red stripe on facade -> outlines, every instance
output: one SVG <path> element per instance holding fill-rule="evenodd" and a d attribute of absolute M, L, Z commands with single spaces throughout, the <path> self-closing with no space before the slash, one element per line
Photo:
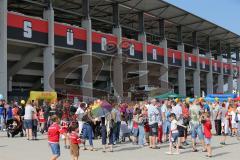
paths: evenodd
<path fill-rule="evenodd" d="M 221 62 L 216 60 L 212 60 L 212 64 L 214 65 L 214 63 L 217 63 L 217 67 L 221 67 Z"/>
<path fill-rule="evenodd" d="M 106 38 L 107 40 L 107 44 L 112 43 L 110 44 L 114 43 L 116 46 L 117 44 L 117 37 L 113 35 L 109 34 L 107 34 L 96 32 L 92 32 L 92 39 L 93 43 L 100 43 L 101 45 L 101 41 L 102 37 Z"/>
<path fill-rule="evenodd" d="M 143 44 L 142 43 L 132 39 L 122 38 L 122 45 L 121 43 L 123 49 L 124 48 L 129 48 L 132 43 L 134 46 L 134 50 L 141 52 L 143 52 Z"/>
<path fill-rule="evenodd" d="M 70 29 L 73 33 L 74 39 L 86 40 L 86 30 L 82 28 L 68 25 L 66 25 L 59 23 L 55 23 L 54 26 L 55 31 L 55 35 L 60 36 L 66 37 L 67 35 L 67 33 Z"/>
<path fill-rule="evenodd" d="M 148 54 L 152 54 L 153 53 L 153 49 L 156 49 L 157 53 L 157 55 L 164 56 L 164 48 L 161 48 L 161 47 L 149 44 L 147 46 L 147 52 Z"/>
<path fill-rule="evenodd" d="M 227 63 L 223 63 L 223 67 L 225 68 L 226 66 L 227 69 L 231 69 L 231 65 Z"/>
<path fill-rule="evenodd" d="M 209 65 L 210 63 L 209 59 L 204 57 L 199 57 L 199 62 L 201 63 L 205 62 L 206 65 Z"/>
<path fill-rule="evenodd" d="M 185 53 L 185 60 L 188 61 L 189 59 L 189 57 L 191 57 L 191 61 L 197 63 L 197 56 L 189 53 Z"/>
<path fill-rule="evenodd" d="M 8 26 L 18 28 L 24 29 L 24 21 L 27 21 L 32 23 L 32 30 L 35 31 L 41 32 L 48 33 L 48 22 L 45 20 L 39 18 L 27 17 L 27 16 L 15 13 L 10 12 L 8 13 L 7 24 Z"/>
<path fill-rule="evenodd" d="M 173 54 L 176 59 L 180 59 L 181 61 L 181 51 L 176 50 L 172 49 L 168 49 L 168 57 L 172 57 L 171 58 L 173 57 Z"/>

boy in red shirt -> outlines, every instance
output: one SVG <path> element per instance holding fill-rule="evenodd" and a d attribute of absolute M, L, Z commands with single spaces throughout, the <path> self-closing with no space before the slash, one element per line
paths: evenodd
<path fill-rule="evenodd" d="M 59 139 L 61 131 L 61 129 L 59 125 L 60 121 L 60 119 L 55 115 L 54 114 L 51 118 L 51 119 L 53 123 L 48 129 L 48 142 L 50 147 L 52 151 L 53 156 L 52 156 L 51 160 L 57 160 L 57 159 L 60 155 L 60 150 Z"/>
<path fill-rule="evenodd" d="M 69 135 L 70 145 L 70 152 L 72 159 L 73 160 L 78 160 L 79 156 L 79 147 L 80 149 L 79 145 L 81 142 L 81 141 L 78 135 L 78 125 L 76 124 L 72 126 L 71 127 L 71 134 Z"/>
<path fill-rule="evenodd" d="M 211 116 L 207 113 L 206 112 L 204 116 L 206 117 L 204 121 L 204 119 L 202 120 L 204 129 L 204 136 L 206 148 L 208 153 L 207 157 L 212 157 L 212 153 L 211 142 L 212 135 L 211 131 L 212 127 L 210 117 Z"/>
<path fill-rule="evenodd" d="M 64 148 L 66 149 L 70 149 L 70 147 L 71 146 L 67 145 L 68 135 L 68 127 L 69 129 L 68 125 L 69 126 L 68 122 L 66 118 L 64 118 L 61 122 L 62 134 L 62 138 L 64 141 Z"/>

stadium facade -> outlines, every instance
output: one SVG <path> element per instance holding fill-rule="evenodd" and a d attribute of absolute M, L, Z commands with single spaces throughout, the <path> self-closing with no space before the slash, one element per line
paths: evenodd
<path fill-rule="evenodd" d="M 160 93 L 171 90 L 185 96 L 201 96 L 202 92 L 207 93 L 224 93 L 224 85 L 228 84 L 227 91 L 240 90 L 240 79 L 239 75 L 240 67 L 239 53 L 240 41 L 240 36 L 228 30 L 161 0 L 51 0 L 0 0 L 0 65 L 0 93 L 7 97 L 7 93 L 12 94 L 20 91 L 41 90 L 49 91 L 56 90 L 63 93 L 73 93 L 89 97 L 93 97 L 99 94 L 106 95 L 113 94 L 119 97 L 127 96 L 132 90 L 158 88 Z M 237 85 L 233 85 L 234 80 Z"/>

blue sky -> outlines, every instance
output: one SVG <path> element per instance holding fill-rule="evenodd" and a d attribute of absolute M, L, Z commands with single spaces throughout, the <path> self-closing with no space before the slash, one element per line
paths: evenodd
<path fill-rule="evenodd" d="M 192 13 L 198 16 L 208 20 L 237 34 L 240 35 L 240 0 L 164 0 L 167 2 L 179 7 Z"/>

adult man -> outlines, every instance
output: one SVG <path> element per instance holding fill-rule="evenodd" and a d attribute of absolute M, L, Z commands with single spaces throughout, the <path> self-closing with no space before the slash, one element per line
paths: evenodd
<path fill-rule="evenodd" d="M 152 99 L 151 102 L 151 103 L 148 107 L 148 119 L 150 130 L 149 134 L 150 144 L 150 148 L 155 149 L 157 149 L 156 144 L 156 139 L 158 135 L 158 122 L 159 114 L 160 114 L 158 109 L 157 108 L 156 101 L 157 103 L 156 99 Z"/>
<path fill-rule="evenodd" d="M 34 112 L 35 114 L 35 110 L 31 104 L 32 103 L 27 103 L 26 107 L 25 108 L 24 122 L 24 126 L 26 130 L 27 140 L 33 139 L 32 135 L 32 131 L 33 123 L 32 125 L 33 121 L 32 123 L 33 117 Z"/>
<path fill-rule="evenodd" d="M 167 110 L 168 100 L 165 100 L 161 108 L 162 119 L 163 123 L 163 142 L 166 142 L 167 138 L 168 130 L 169 125 L 170 127 L 170 123 L 167 118 Z"/>
<path fill-rule="evenodd" d="M 191 129 L 192 145 L 193 150 L 191 151 L 195 152 L 199 151 L 196 148 L 196 141 L 197 135 L 202 144 L 203 150 L 204 152 L 205 150 L 204 137 L 201 123 L 200 122 L 200 105 L 199 105 L 197 100 L 196 99 L 190 107 L 190 114 L 191 122 L 190 120 Z"/>
<path fill-rule="evenodd" d="M 75 115 L 76 113 L 77 117 L 79 128 L 79 137 L 82 131 L 83 123 L 82 119 L 84 115 L 84 110 L 82 109 L 86 108 L 86 103 L 82 102 L 84 103 L 78 104 L 77 112 L 76 110 Z"/>
<path fill-rule="evenodd" d="M 215 101 L 213 112 L 213 118 L 215 125 L 216 135 L 221 135 L 221 108 L 218 101 L 216 103 Z"/>
<path fill-rule="evenodd" d="M 119 141 L 120 130 L 121 120 L 121 114 L 119 110 L 118 105 L 115 105 L 115 106 L 112 111 L 113 121 L 114 119 L 115 125 L 113 132 L 113 139 L 114 143 L 118 143 Z"/>

